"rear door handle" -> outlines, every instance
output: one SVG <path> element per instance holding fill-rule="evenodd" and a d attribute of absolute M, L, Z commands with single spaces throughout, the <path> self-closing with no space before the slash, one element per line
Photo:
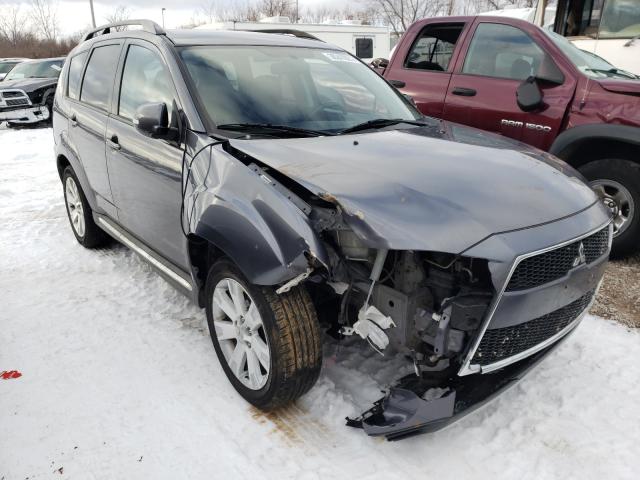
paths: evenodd
<path fill-rule="evenodd" d="M 475 89 L 468 88 L 462 87 L 456 87 L 452 89 L 452 94 L 462 96 L 469 96 L 467 97 L 475 96 L 477 92 Z"/>
<path fill-rule="evenodd" d="M 121 145 L 119 143 L 117 135 L 112 135 L 110 139 L 107 140 L 107 143 L 110 148 L 114 150 L 119 150 L 121 149 Z"/>
<path fill-rule="evenodd" d="M 406 86 L 406 82 L 399 80 L 389 80 L 389 83 L 393 86 L 397 88 L 402 88 Z"/>
<path fill-rule="evenodd" d="M 72 127 L 78 126 L 77 125 L 77 119 L 76 114 L 72 114 L 70 118 L 70 123 Z"/>

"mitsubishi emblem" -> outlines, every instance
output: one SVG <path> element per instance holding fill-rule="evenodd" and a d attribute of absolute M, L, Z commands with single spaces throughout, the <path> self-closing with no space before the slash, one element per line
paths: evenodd
<path fill-rule="evenodd" d="M 574 259 L 573 266 L 574 267 L 576 267 L 582 264 L 585 264 L 586 262 L 585 250 L 583 242 L 580 242 L 579 248 L 578 251 L 578 256 Z"/>

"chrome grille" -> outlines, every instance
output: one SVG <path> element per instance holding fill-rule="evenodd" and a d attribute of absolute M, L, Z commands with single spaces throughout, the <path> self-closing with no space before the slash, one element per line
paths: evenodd
<path fill-rule="evenodd" d="M 24 93 L 17 91 L 4 91 L 6 92 L 2 92 L 1 94 L 3 98 L 8 98 L 23 97 L 25 96 Z"/>
<path fill-rule="evenodd" d="M 609 239 L 609 227 L 605 228 L 583 239 L 564 246 L 541 254 L 526 258 L 519 263 L 512 275 L 506 290 L 511 291 L 524 290 L 548 283 L 563 277 L 572 269 L 577 266 L 576 261 L 581 258 L 580 250 L 582 244 L 582 257 L 587 264 L 591 263 L 601 257 L 608 251 Z"/>
<path fill-rule="evenodd" d="M 525 351 L 541 343 L 557 334 L 578 318 L 581 313 L 588 307 L 595 293 L 594 289 L 575 301 L 561 308 L 550 313 L 518 325 L 486 331 L 473 357 L 472 363 L 482 365 L 488 365 L 513 356 Z"/>
<path fill-rule="evenodd" d="M 27 99 L 7 99 L 5 103 L 6 103 L 7 106 L 14 106 L 29 105 L 29 100 Z"/>

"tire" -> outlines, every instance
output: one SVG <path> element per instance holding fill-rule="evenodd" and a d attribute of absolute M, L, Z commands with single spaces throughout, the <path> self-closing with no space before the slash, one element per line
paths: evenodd
<path fill-rule="evenodd" d="M 68 165 L 63 172 L 62 180 L 65 204 L 69 221 L 74 235 L 79 243 L 86 248 L 94 248 L 102 246 L 109 242 L 109 238 L 106 233 L 97 226 L 93 219 L 92 210 L 88 203 L 73 169 Z M 75 185 L 75 192 L 72 190 Z M 74 212 L 78 212 L 77 216 Z"/>
<path fill-rule="evenodd" d="M 251 404 L 263 410 L 270 410 L 289 404 L 311 389 L 317 380 L 321 369 L 322 357 L 320 330 L 315 309 L 305 288 L 301 286 L 294 287 L 289 292 L 278 295 L 273 288 L 251 285 L 236 266 L 226 258 L 216 262 L 210 269 L 206 284 L 206 314 L 212 341 L 220 363 L 229 380 L 240 395 Z M 242 287 L 241 301 L 247 312 L 234 323 L 231 316 L 219 307 L 213 295 L 223 295 L 232 304 L 226 310 L 237 305 L 232 299 L 230 285 Z M 257 324 L 256 312 L 263 327 L 251 328 Z M 251 378 L 250 363 L 257 373 Z M 264 357 L 265 343 L 270 357 Z M 235 354 L 241 361 L 233 362 Z"/>
<path fill-rule="evenodd" d="M 637 251 L 640 246 L 640 165 L 630 161 L 621 159 L 604 159 L 587 163 L 578 170 L 586 177 L 594 188 L 605 195 L 605 202 L 615 215 L 614 222 L 614 235 L 611 258 L 623 258 Z M 617 191 L 615 196 L 611 195 Z"/>

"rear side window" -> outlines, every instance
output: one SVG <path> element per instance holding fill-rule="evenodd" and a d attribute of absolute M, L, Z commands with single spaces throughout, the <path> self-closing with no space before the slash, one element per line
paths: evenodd
<path fill-rule="evenodd" d="M 477 28 L 464 63 L 462 73 L 514 80 L 524 80 L 531 76 L 536 76 L 545 58 L 545 52 L 524 32 L 518 28 L 509 25 L 486 23 L 481 23 Z"/>
<path fill-rule="evenodd" d="M 373 39 L 364 37 L 355 39 L 356 55 L 359 58 L 367 58 L 365 59 L 373 58 Z"/>
<path fill-rule="evenodd" d="M 411 69 L 435 71 L 447 71 L 457 42 L 465 24 L 444 24 L 442 25 L 430 25 L 424 28 L 413 45 L 405 61 L 405 67 Z"/>
<path fill-rule="evenodd" d="M 79 99 L 80 85 L 82 71 L 88 52 L 84 52 L 75 56 L 71 59 L 68 74 L 68 96 L 73 99 Z"/>
<path fill-rule="evenodd" d="M 121 46 L 119 45 L 108 45 L 95 48 L 92 53 L 87 66 L 82 84 L 80 100 L 103 110 L 107 111 L 109 107 L 109 103 L 113 82 L 114 73 L 116 69 Z"/>
<path fill-rule="evenodd" d="M 123 117 L 132 120 L 138 107 L 146 103 L 165 103 L 170 113 L 172 109 L 172 103 L 174 98 L 172 85 L 161 58 L 154 52 L 141 46 L 131 45 L 128 51 L 122 76 L 121 89 L 119 101 L 118 114 Z"/>

